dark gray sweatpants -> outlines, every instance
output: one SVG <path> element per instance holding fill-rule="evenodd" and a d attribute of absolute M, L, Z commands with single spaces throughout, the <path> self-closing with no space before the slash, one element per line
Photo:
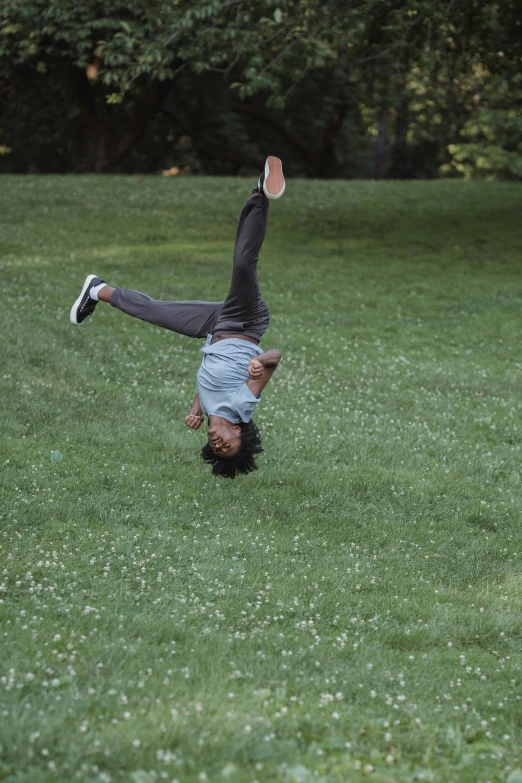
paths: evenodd
<path fill-rule="evenodd" d="M 203 337 L 215 333 L 240 333 L 259 340 L 268 327 L 270 317 L 268 308 L 261 296 L 257 274 L 257 262 L 266 231 L 269 201 L 264 195 L 255 190 L 246 202 L 241 214 L 235 242 L 231 285 L 226 299 L 222 302 L 190 301 L 172 302 L 155 300 L 145 294 L 130 290 L 117 288 L 112 295 L 111 304 L 125 313 L 153 324 L 190 337 Z"/>

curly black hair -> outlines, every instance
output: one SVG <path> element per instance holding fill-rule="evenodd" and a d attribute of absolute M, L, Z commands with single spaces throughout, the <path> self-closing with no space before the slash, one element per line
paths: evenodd
<path fill-rule="evenodd" d="M 255 462 L 254 455 L 263 452 L 259 430 L 254 422 L 251 421 L 247 423 L 243 422 L 239 424 L 241 431 L 241 446 L 237 454 L 231 457 L 224 458 L 215 454 L 208 442 L 202 447 L 201 454 L 202 459 L 213 466 L 212 471 L 214 475 L 231 478 L 232 480 L 238 474 L 247 474 L 259 468 Z"/>

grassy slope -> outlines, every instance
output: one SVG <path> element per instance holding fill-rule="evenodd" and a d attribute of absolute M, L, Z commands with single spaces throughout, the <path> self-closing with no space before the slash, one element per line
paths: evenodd
<path fill-rule="evenodd" d="M 283 201 L 273 205 L 259 273 L 273 319 L 263 347 L 281 347 L 284 359 L 257 415 L 265 446 L 258 473 L 232 482 L 214 479 L 197 456 L 203 436 L 182 426 L 194 392 L 199 344 L 131 319 L 103 305 L 80 330 L 69 325 L 69 308 L 86 273 L 95 271 L 113 284 L 141 289 L 158 298 L 221 298 L 226 292 L 236 220 L 250 182 L 210 179 L 3 177 L 0 181 L 2 292 L 0 591 L 3 635 L 0 670 L 0 777 L 19 783 L 66 781 L 286 781 L 506 781 L 519 764 L 516 726 L 520 713 L 520 539 L 522 452 L 520 380 L 520 271 L 522 190 L 516 186 L 455 183 L 291 183 Z"/>

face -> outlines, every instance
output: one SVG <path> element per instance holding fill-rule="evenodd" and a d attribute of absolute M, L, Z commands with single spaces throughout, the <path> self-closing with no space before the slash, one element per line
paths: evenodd
<path fill-rule="evenodd" d="M 235 456 L 241 448 L 241 431 L 239 426 L 230 423 L 226 424 L 213 425 L 208 428 L 207 435 L 209 444 L 216 455 L 223 458 L 227 458 Z"/>

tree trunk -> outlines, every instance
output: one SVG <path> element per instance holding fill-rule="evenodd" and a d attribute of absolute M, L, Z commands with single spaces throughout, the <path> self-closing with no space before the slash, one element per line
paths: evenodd
<path fill-rule="evenodd" d="M 83 69 L 72 68 L 72 86 L 78 104 L 82 127 L 86 140 L 85 170 L 95 172 L 101 172 L 106 170 L 107 164 L 107 149 L 106 130 L 104 118 L 103 96 L 97 94 L 96 88 L 91 83 Z"/>
<path fill-rule="evenodd" d="M 106 117 L 108 110 L 105 94 L 102 89 L 88 79 L 85 69 L 73 68 L 72 73 L 73 90 L 78 104 L 82 127 L 86 140 L 85 170 L 100 173 L 116 169 L 121 162 L 145 133 L 148 123 L 161 106 L 171 86 L 171 81 L 151 81 L 146 88 L 143 96 L 127 123 L 128 130 L 117 142 L 115 146 L 109 145 Z"/>
<path fill-rule="evenodd" d="M 386 177 L 389 167 L 390 149 L 388 128 L 390 116 L 389 108 L 383 104 L 380 110 L 378 124 L 378 131 L 375 149 L 374 174 L 376 179 L 382 179 Z"/>
<path fill-rule="evenodd" d="M 413 167 L 411 157 L 411 152 L 408 145 L 407 136 L 409 128 L 410 117 L 408 97 L 404 97 L 397 109 L 394 124 L 394 137 L 392 149 L 390 153 L 390 162 L 389 173 L 391 177 L 401 179 L 410 178 Z M 406 94 L 404 85 L 400 85 L 404 95 Z"/>
<path fill-rule="evenodd" d="M 153 81 L 151 80 L 145 90 L 143 99 L 138 105 L 132 116 L 129 118 L 128 125 L 129 131 L 121 138 L 115 151 L 108 159 L 106 169 L 115 169 L 130 151 L 143 137 L 146 131 L 148 123 L 161 107 L 172 85 L 172 81 Z"/>
<path fill-rule="evenodd" d="M 324 178 L 333 178 L 336 173 L 336 163 L 335 154 L 338 139 L 346 113 L 348 107 L 346 101 L 342 101 L 334 110 L 331 114 L 324 129 L 322 139 L 320 161 L 317 170 L 317 176 Z"/>

